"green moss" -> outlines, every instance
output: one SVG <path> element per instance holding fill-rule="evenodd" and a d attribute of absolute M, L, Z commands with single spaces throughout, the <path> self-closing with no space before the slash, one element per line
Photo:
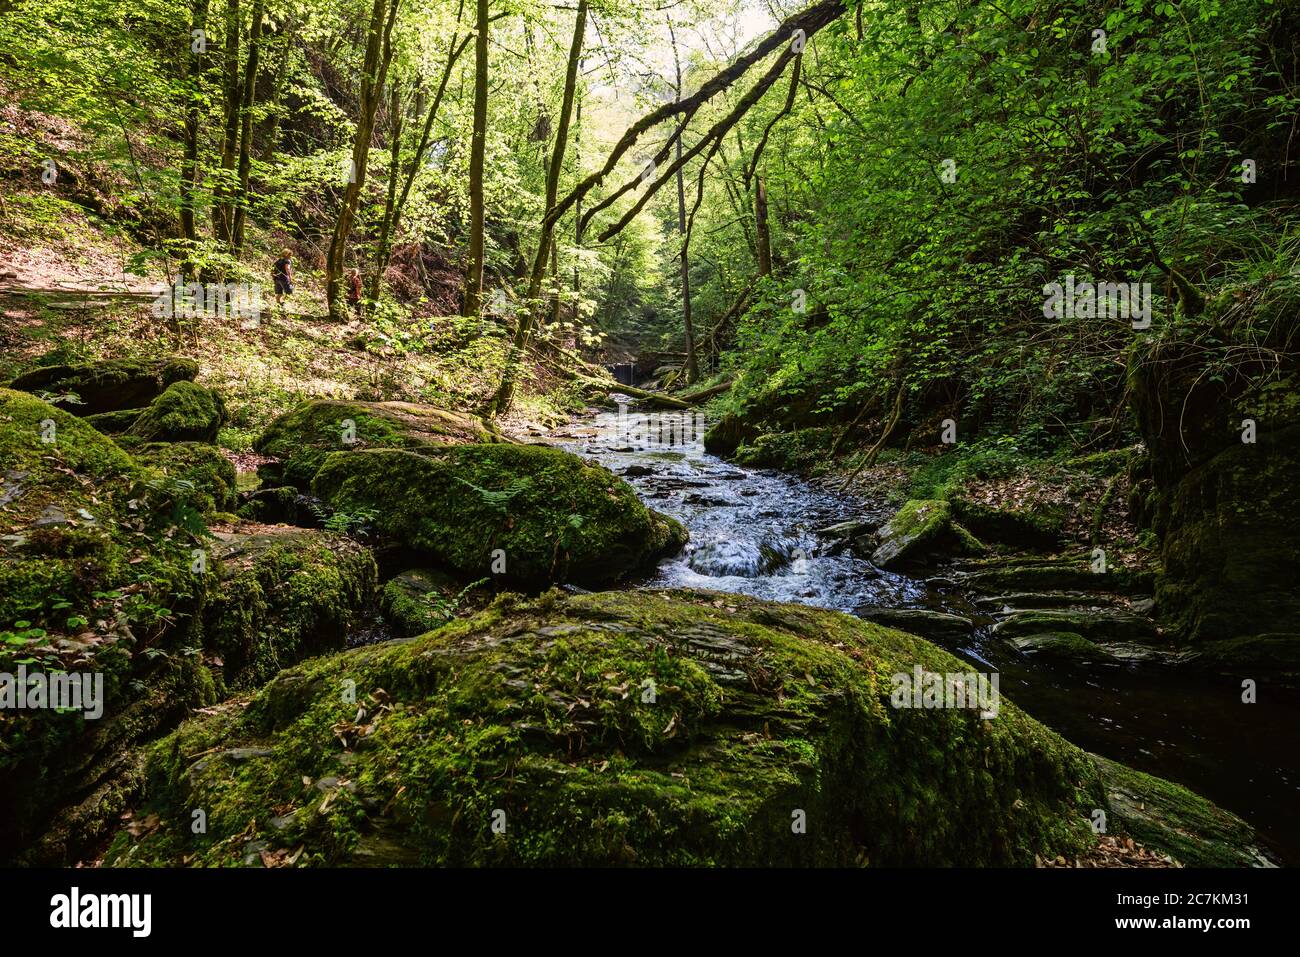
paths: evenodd
<path fill-rule="evenodd" d="M 132 450 L 136 459 L 173 479 L 192 483 L 200 497 L 199 502 L 204 512 L 228 512 L 236 506 L 236 472 L 233 464 L 216 446 L 198 442 L 175 442 L 171 443 L 146 443 Z"/>
<path fill-rule="evenodd" d="M 81 415 L 90 415 L 143 407 L 161 394 L 166 387 L 175 382 L 193 380 L 198 372 L 198 365 L 193 360 L 175 357 L 157 359 L 133 358 L 40 367 L 17 377 L 9 386 L 15 390 L 56 395 L 75 395 L 81 402 L 68 404 L 69 410 Z"/>
<path fill-rule="evenodd" d="M 979 554 L 987 549 L 954 519 L 951 503 L 941 500 L 910 500 L 900 508 L 881 531 L 880 543 L 872 557 L 873 562 L 882 567 L 890 568 L 921 560 L 937 552 L 952 554 Z"/>
<path fill-rule="evenodd" d="M 998 508 L 955 497 L 951 502 L 954 518 L 981 541 L 1003 544 L 1018 548 L 1049 550 L 1060 545 L 1067 515 L 1063 507 L 1037 509 L 1032 511 L 1025 509 Z"/>
<path fill-rule="evenodd" d="M 85 421 L 99 431 L 106 434 L 113 435 L 125 432 L 135 423 L 145 409 L 139 408 L 133 408 L 85 416 Z"/>
<path fill-rule="evenodd" d="M 1111 814 L 1129 834 L 1148 847 L 1166 852 L 1187 867 L 1230 867 L 1257 866 L 1267 863 L 1267 858 L 1257 845 L 1253 831 L 1244 821 L 1181 786 L 1094 755 L 1104 782 Z"/>
<path fill-rule="evenodd" d="M 442 626 L 470 608 L 477 609 L 482 607 L 490 597 L 490 591 L 485 587 L 486 583 L 466 585 L 450 576 L 434 569 L 420 568 L 405 571 L 384 584 L 380 592 L 379 607 L 395 634 L 404 637 L 418 635 Z"/>
<path fill-rule="evenodd" d="M 140 415 L 127 431 L 128 435 L 148 441 L 182 441 L 213 442 L 226 417 L 225 405 L 218 393 L 188 381 L 181 381 L 172 384 Z"/>
<path fill-rule="evenodd" d="M 411 403 L 315 400 L 303 404 L 272 422 L 255 445 L 256 451 L 280 460 L 258 467 L 265 485 L 291 485 L 305 491 L 326 457 L 332 452 L 375 448 L 428 449 L 450 444 L 497 441 L 497 435 L 478 417 Z"/>
<path fill-rule="evenodd" d="M 359 613 L 373 599 L 377 570 L 371 552 L 345 536 L 288 531 L 274 534 L 224 536 L 217 550 L 220 585 L 205 608 L 205 646 L 220 657 L 226 682 L 232 688 L 252 688 L 271 678 L 276 672 L 306 656 L 343 648 L 346 635 Z"/>
<path fill-rule="evenodd" d="M 624 864 L 658 865 L 1033 864 L 1034 857 L 1075 853 L 1092 839 L 1087 816 L 1104 802 L 1096 770 L 1087 756 L 1004 700 L 992 721 L 965 709 L 893 709 L 891 675 L 923 669 L 967 673 L 968 665 L 919 639 L 836 613 L 728 596 L 725 610 L 711 594 L 634 592 L 502 600 L 471 620 L 454 622 L 412 641 L 359 649 L 290 669 L 246 702 L 190 721 L 149 753 L 147 795 L 136 814 L 159 813 L 164 826 L 147 836 L 119 835 L 108 858 L 110 864 L 240 863 L 254 840 L 284 849 L 304 848 L 300 864 L 376 863 L 577 865 Z M 188 816 L 195 806 L 208 811 L 208 834 L 191 835 Z M 799 811 L 807 816 L 806 834 L 791 829 Z M 491 830 L 497 810 L 504 812 L 504 835 Z"/>
<path fill-rule="evenodd" d="M 472 580 L 487 576 L 529 587 L 566 580 L 582 584 L 608 582 L 682 548 L 687 536 L 680 524 L 643 506 L 630 486 L 601 467 L 590 465 L 577 456 L 551 447 L 496 444 L 451 446 L 435 455 L 383 449 L 330 454 L 313 482 L 313 492 L 337 510 L 348 513 L 374 512 L 374 524 L 382 533 Z"/>

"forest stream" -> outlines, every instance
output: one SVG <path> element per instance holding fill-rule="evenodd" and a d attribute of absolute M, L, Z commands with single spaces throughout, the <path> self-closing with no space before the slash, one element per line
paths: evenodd
<path fill-rule="evenodd" d="M 999 672 L 1000 692 L 1080 747 L 1193 788 L 1253 824 L 1286 864 L 1300 862 L 1300 823 L 1294 814 L 1300 785 L 1293 767 L 1295 727 L 1300 723 L 1300 706 L 1292 699 L 1286 708 L 1250 709 L 1243 720 L 1237 691 L 1223 680 L 1154 665 L 1068 665 L 1022 654 L 989 633 L 995 618 L 973 600 L 939 567 L 924 578 L 880 570 L 822 531 L 846 521 L 889 514 L 889 506 L 845 497 L 823 484 L 768 469 L 746 469 L 704 452 L 701 428 L 674 428 L 648 442 L 644 413 L 600 412 L 576 419 L 544 440 L 604 465 L 630 483 L 646 504 L 681 521 L 690 532 L 690 544 L 637 587 L 708 589 L 813 605 L 851 613 L 873 608 L 916 608 L 958 614 L 976 625 L 963 639 L 928 636 L 979 669 Z"/>

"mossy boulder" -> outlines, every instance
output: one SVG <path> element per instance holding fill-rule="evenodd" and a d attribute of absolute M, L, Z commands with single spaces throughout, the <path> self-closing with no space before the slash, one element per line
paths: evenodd
<path fill-rule="evenodd" d="M 1183 327 L 1132 352 L 1128 382 L 1148 455 L 1134 471 L 1141 477 L 1130 509 L 1157 534 L 1163 568 L 1157 587 L 1158 604 L 1170 630 L 1189 642 L 1224 641 L 1251 634 L 1290 634 L 1300 642 L 1300 594 L 1293 585 L 1300 577 L 1300 517 L 1295 504 L 1300 498 L 1300 364 L 1291 343 L 1299 301 L 1288 283 L 1227 289 L 1208 309 L 1213 328 Z"/>
<path fill-rule="evenodd" d="M 126 435 L 148 442 L 162 441 L 175 442 L 182 441 L 213 442 L 222 425 L 227 421 L 226 406 L 218 393 L 189 381 L 172 383 L 126 430 Z"/>
<path fill-rule="evenodd" d="M 267 488 L 259 488 L 242 494 L 237 513 L 240 517 L 261 523 L 274 524 L 280 523 L 310 527 L 319 524 L 319 518 L 312 510 L 312 504 L 318 502 L 291 485 Z"/>
<path fill-rule="evenodd" d="M 13 389 L 31 393 L 47 393 L 54 396 L 75 395 L 80 402 L 66 402 L 67 410 L 84 416 L 145 407 L 173 383 L 192 380 L 198 375 L 198 365 L 194 360 L 178 357 L 151 358 L 127 358 L 93 362 L 55 365 L 36 368 L 15 378 L 8 386 Z"/>
<path fill-rule="evenodd" d="M 1089 609 L 1041 609 L 1018 611 L 1008 616 L 994 626 L 993 633 L 1003 639 L 1052 632 L 1068 632 L 1083 636 L 1092 641 L 1150 641 L 1158 638 L 1154 623 L 1144 617 L 1106 609 L 1093 608 Z"/>
<path fill-rule="evenodd" d="M 204 608 L 204 647 L 220 658 L 222 675 L 229 688 L 253 688 L 303 657 L 343 648 L 347 633 L 375 594 L 377 569 L 371 552 L 346 536 L 289 529 L 255 534 L 218 534 L 213 551 L 221 584 Z"/>
<path fill-rule="evenodd" d="M 706 452 L 725 458 L 732 456 L 743 442 L 754 440 L 759 434 L 758 429 L 734 412 L 727 412 L 704 434 L 703 442 Z"/>
<path fill-rule="evenodd" d="M 1075 854 L 1092 843 L 1091 814 L 1108 805 L 1094 760 L 1004 700 L 990 721 L 967 708 L 919 709 L 893 707 L 894 676 L 914 671 L 968 674 L 969 666 L 920 639 L 833 612 L 716 593 L 605 593 L 565 596 L 552 592 L 530 602 L 505 597 L 479 615 L 412 639 L 358 649 L 294 667 L 251 696 L 196 717 L 148 752 L 146 793 L 134 809 L 137 818 L 157 813 L 161 825 L 149 833 L 120 831 L 105 857 L 108 865 L 260 864 L 259 849 L 300 865 L 966 865 L 1033 865 L 1037 857 Z M 189 822 L 195 806 L 207 810 L 207 833 L 194 835 Z"/>
<path fill-rule="evenodd" d="M 1041 508 L 1035 509 L 1001 508 L 960 498 L 951 501 L 954 518 L 982 542 L 1006 545 L 1017 549 L 1050 550 L 1059 546 L 1062 541 L 1066 515 L 1064 508 L 1052 509 Z"/>
<path fill-rule="evenodd" d="M 206 512 L 230 512 L 236 506 L 236 471 L 232 462 L 214 445 L 196 442 L 160 442 L 143 444 L 131 450 L 136 460 L 176 481 L 191 483 L 200 497 L 202 510 Z"/>
<path fill-rule="evenodd" d="M 329 558 L 317 555 L 320 575 L 276 578 L 276 593 L 265 597 L 266 610 L 246 610 L 256 597 L 253 588 L 225 591 L 220 556 L 214 555 L 200 515 L 203 500 L 194 483 L 180 481 L 133 457 L 81 419 L 25 393 L 0 388 L 0 673 L 102 675 L 98 712 L 0 709 L 0 862 L 68 863 L 120 813 L 135 777 L 129 749 L 173 727 L 194 708 L 212 705 L 226 692 L 221 657 L 231 646 L 204 633 L 205 606 L 216 601 L 228 609 L 222 620 L 256 622 L 255 648 L 272 645 L 279 664 L 294 661 L 317 646 L 314 631 L 339 600 Z M 369 568 L 369 578 L 352 571 L 347 599 L 374 586 L 373 561 L 350 558 L 346 568 Z M 231 677 L 241 688 L 252 684 L 249 667 Z"/>
<path fill-rule="evenodd" d="M 951 503 L 941 500 L 911 500 L 903 505 L 880 531 L 880 543 L 872 555 L 872 562 L 881 567 L 891 569 L 923 561 L 935 555 L 960 555 L 979 554 L 985 550 L 983 545 L 954 518 Z"/>
<path fill-rule="evenodd" d="M 85 416 L 85 421 L 99 431 L 109 435 L 117 435 L 127 432 L 145 410 L 141 408 L 129 408 L 115 411 L 89 415 Z"/>
<path fill-rule="evenodd" d="M 479 417 L 414 403 L 314 400 L 302 404 L 273 421 L 255 444 L 256 451 L 279 460 L 259 466 L 259 474 L 267 486 L 290 485 L 306 491 L 325 458 L 333 452 L 385 448 L 424 450 L 449 445 L 499 441 L 499 436 Z"/>
<path fill-rule="evenodd" d="M 367 515 L 382 534 L 472 581 L 486 576 L 527 588 L 565 581 L 586 585 L 608 583 L 682 549 L 687 534 L 678 522 L 644 507 L 630 486 L 605 469 L 557 448 L 504 444 L 448 446 L 437 454 L 421 454 L 395 449 L 332 453 L 313 480 L 312 491 L 338 512 Z"/>
<path fill-rule="evenodd" d="M 400 637 L 409 637 L 427 632 L 442 626 L 469 609 L 480 610 L 492 596 L 485 580 L 467 585 L 440 570 L 428 568 L 415 568 L 402 572 L 384 584 L 380 592 L 379 602 L 380 610 L 394 633 Z"/>

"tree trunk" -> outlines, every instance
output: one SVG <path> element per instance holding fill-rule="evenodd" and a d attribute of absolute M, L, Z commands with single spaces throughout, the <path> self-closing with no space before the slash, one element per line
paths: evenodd
<path fill-rule="evenodd" d="M 360 195 L 365 183 L 369 152 L 373 138 L 374 122 L 392 55 L 391 33 L 396 16 L 399 0 L 390 0 L 385 14 L 384 0 L 374 0 L 368 34 L 361 89 L 360 110 L 351 161 L 351 175 L 345 187 L 342 205 L 332 235 L 326 262 L 326 294 L 330 319 L 343 322 L 347 317 L 346 304 L 341 294 L 346 250 Z"/>
<path fill-rule="evenodd" d="M 470 228 L 468 270 L 461 314 L 466 317 L 477 317 L 481 314 L 483 289 L 485 248 L 484 235 L 485 217 L 483 183 L 488 90 L 488 56 L 489 0 L 476 0 L 476 23 L 474 109 L 469 176 Z"/>
<path fill-rule="evenodd" d="M 760 276 L 770 276 L 772 272 L 772 261 L 770 232 L 768 222 L 768 208 L 767 195 L 764 177 L 758 176 L 755 180 L 755 218 L 757 245 L 758 268 Z"/>
<path fill-rule="evenodd" d="M 677 138 L 676 149 L 678 164 L 676 175 L 679 235 L 681 240 L 679 261 L 686 357 L 686 384 L 691 385 L 699 379 L 699 371 L 695 353 L 689 268 L 689 246 L 686 213 L 683 154 L 684 129 Z M 683 92 L 680 59 L 670 17 L 668 24 L 673 47 L 675 70 L 675 88 L 676 100 L 680 102 Z"/>
<path fill-rule="evenodd" d="M 193 31 L 206 30 L 208 0 L 194 0 L 191 27 L 191 56 L 189 65 L 187 93 L 189 97 L 185 121 L 185 142 L 180 185 L 180 230 L 186 245 L 185 259 L 181 267 L 182 276 L 187 279 L 194 274 L 192 258 L 197 240 L 195 217 L 195 204 L 199 167 L 199 131 L 201 119 L 201 81 L 206 59 L 205 50 L 194 49 Z"/>
<path fill-rule="evenodd" d="M 229 245 L 232 239 L 231 180 L 234 174 L 239 127 L 239 108 L 242 92 L 239 74 L 240 13 L 238 0 L 227 0 L 224 46 L 224 130 L 220 175 L 214 190 L 213 230 L 214 238 Z"/>
<path fill-rule="evenodd" d="M 557 126 L 555 142 L 547 170 L 546 199 L 537 250 L 530 277 L 526 310 L 520 319 L 499 388 L 490 405 L 489 414 L 494 416 L 509 409 L 513 397 L 515 368 L 527 345 L 532 326 L 540 313 L 539 302 L 551 245 L 558 219 L 551 215 L 558 196 L 558 188 L 570 126 L 588 9 L 588 0 L 578 0 L 575 23 L 568 60 L 560 114 Z"/>
<path fill-rule="evenodd" d="M 401 191 L 391 211 L 391 217 L 386 216 L 381 229 L 373 272 L 368 281 L 367 299 L 373 302 L 378 300 L 384 274 L 391 259 L 393 242 L 398 232 L 406 203 L 431 141 L 432 129 L 454 66 L 472 38 L 469 34 L 457 43 L 458 36 L 454 35 L 446 64 L 439 85 L 427 114 L 419 142 L 406 171 Z"/>
<path fill-rule="evenodd" d="M 383 273 L 386 268 L 398 196 L 397 187 L 400 171 L 401 140 L 404 126 L 401 100 L 398 85 L 394 83 L 391 90 L 389 114 L 390 118 L 390 152 L 385 209 L 381 222 L 380 235 L 373 272 L 367 286 L 366 298 L 372 302 L 377 300 Z"/>
<path fill-rule="evenodd" d="M 252 110 L 255 98 L 261 46 L 264 0 L 253 0 L 249 45 L 241 101 L 241 122 L 238 165 L 239 175 L 239 201 L 234 213 L 233 233 L 233 250 L 236 256 L 242 251 L 245 221 L 250 201 L 249 184 L 251 170 Z"/>

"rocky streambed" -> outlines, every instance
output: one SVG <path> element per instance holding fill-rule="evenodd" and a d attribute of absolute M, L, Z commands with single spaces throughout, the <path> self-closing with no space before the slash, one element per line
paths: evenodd
<path fill-rule="evenodd" d="M 823 484 L 768 469 L 745 468 L 707 453 L 690 413 L 673 425 L 671 412 L 647 415 L 626 409 L 582 418 L 550 437 L 562 447 L 599 462 L 630 482 L 646 503 L 683 523 L 692 538 L 682 554 L 664 561 L 643 587 L 711 589 L 835 609 L 924 637 L 979 668 L 997 671 L 1002 693 L 1082 748 L 1186 785 L 1241 815 L 1260 830 L 1278 857 L 1300 861 L 1300 828 L 1293 814 L 1300 789 L 1295 730 L 1300 724 L 1300 702 L 1290 690 L 1273 690 L 1266 708 L 1242 703 L 1242 681 L 1249 669 L 1170 648 L 1152 618 L 1151 580 L 1140 575 L 1097 574 L 1087 549 L 1015 552 L 997 557 L 960 556 L 960 541 L 942 539 L 910 561 L 892 561 L 886 533 L 897 506 L 854 500 Z"/>

